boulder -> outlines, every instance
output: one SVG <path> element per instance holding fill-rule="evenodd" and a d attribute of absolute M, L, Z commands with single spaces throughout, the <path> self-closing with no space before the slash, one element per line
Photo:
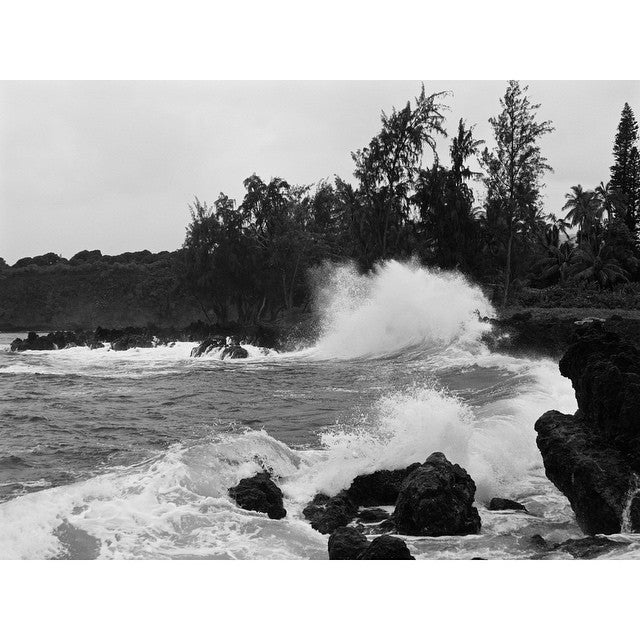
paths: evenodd
<path fill-rule="evenodd" d="M 325 534 L 334 532 L 337 528 L 346 526 L 357 515 L 357 507 L 344 490 L 334 497 L 330 497 L 324 494 L 317 494 L 311 502 L 304 508 L 303 513 L 306 519 L 310 521 L 312 527 L 321 533 Z"/>
<path fill-rule="evenodd" d="M 474 482 L 464 469 L 456 464 L 451 464 L 442 453 L 437 452 L 433 454 L 407 477 L 402 484 L 393 515 L 398 532 L 402 534 L 431 536 L 476 534 L 480 531 L 481 523 L 477 510 L 473 505 L 476 487 Z"/>
<path fill-rule="evenodd" d="M 569 500 L 581 529 L 588 535 L 617 533 L 622 530 L 640 532 L 640 349 L 596 321 L 577 328 L 576 338 L 559 362 L 561 375 L 571 379 L 579 409 L 573 416 L 550 410 L 536 421 L 537 443 L 543 459 L 546 475 Z"/>
<path fill-rule="evenodd" d="M 381 470 L 358 476 L 354 479 L 347 492 L 351 500 L 357 504 L 363 506 L 394 505 L 397 499 L 400 488 L 403 482 L 408 475 L 421 465 L 416 463 L 403 469 L 393 470 Z"/>
<path fill-rule="evenodd" d="M 248 351 L 239 345 L 227 345 L 223 350 L 221 354 L 221 359 L 243 359 L 248 357 Z"/>
<path fill-rule="evenodd" d="M 581 417 L 592 432 L 600 435 L 617 448 L 637 456 L 640 452 L 640 351 L 636 345 L 624 339 L 618 334 L 608 331 L 598 324 L 586 327 L 560 360 L 559 367 L 561 374 L 572 381 Z"/>
<path fill-rule="evenodd" d="M 59 348 L 52 339 L 47 336 L 40 336 L 34 332 L 29 332 L 26 339 L 17 338 L 11 343 L 10 347 L 11 351 L 42 350 L 55 350 Z"/>
<path fill-rule="evenodd" d="M 511 510 L 517 510 L 526 511 L 526 507 L 520 503 L 516 501 L 508 499 L 502 498 L 492 498 L 489 504 L 488 508 L 490 511 Z"/>
<path fill-rule="evenodd" d="M 633 484 L 633 474 L 624 455 L 601 438 L 591 433 L 585 423 L 573 416 L 550 410 L 539 418 L 535 424 L 537 434 L 537 444 L 542 456 L 547 477 L 567 497 L 576 516 L 577 523 L 585 534 L 594 535 L 598 533 L 611 534 L 621 532 L 623 515 L 629 501 L 630 488 Z"/>
<path fill-rule="evenodd" d="M 112 343 L 111 347 L 115 351 L 121 351 L 133 348 L 152 348 L 155 346 L 152 340 L 147 335 L 138 335 L 126 334 Z"/>
<path fill-rule="evenodd" d="M 228 492 L 230 496 L 240 507 L 244 509 L 266 513 L 272 519 L 280 519 L 286 517 L 286 511 L 283 505 L 283 495 L 281 490 L 272 480 L 268 473 L 262 472 L 250 478 L 243 479 L 235 486 L 230 488 Z"/>
<path fill-rule="evenodd" d="M 369 523 L 374 522 L 380 522 L 388 519 L 388 513 L 384 509 L 378 508 L 369 508 L 360 511 L 357 516 L 360 521 Z"/>
<path fill-rule="evenodd" d="M 591 559 L 622 548 L 629 546 L 629 542 L 613 540 L 605 537 L 598 536 L 596 537 L 590 537 L 579 539 L 570 539 L 554 546 L 554 551 L 567 553 L 577 559 Z"/>
<path fill-rule="evenodd" d="M 358 558 L 360 560 L 413 560 L 415 559 L 411 554 L 406 544 L 402 539 L 393 536 L 383 535 L 374 539 Z"/>
<path fill-rule="evenodd" d="M 216 335 L 214 336 L 208 337 L 197 346 L 192 349 L 191 353 L 191 357 L 200 357 L 207 354 L 213 350 L 223 348 L 225 345 L 225 337 Z"/>
<path fill-rule="evenodd" d="M 328 551 L 330 560 L 355 560 L 368 548 L 369 544 L 368 540 L 362 533 L 351 527 L 344 526 L 336 529 L 330 536 L 328 542 Z"/>

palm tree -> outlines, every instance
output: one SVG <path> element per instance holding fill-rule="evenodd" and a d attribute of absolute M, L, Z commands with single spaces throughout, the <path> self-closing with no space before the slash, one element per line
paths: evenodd
<path fill-rule="evenodd" d="M 603 209 L 599 198 L 594 190 L 584 190 L 580 184 L 572 187 L 572 192 L 565 194 L 566 202 L 562 209 L 564 211 L 568 211 L 565 218 L 573 226 L 577 226 L 579 230 L 579 235 L 588 238 L 592 235 L 592 231 L 596 228 L 602 217 Z"/>
<path fill-rule="evenodd" d="M 625 269 L 621 267 L 618 261 L 610 256 L 607 245 L 603 243 L 597 248 L 590 243 L 585 243 L 576 250 L 574 254 L 574 264 L 572 277 L 578 280 L 592 280 L 598 283 L 602 287 L 611 287 L 618 281 L 629 282 L 628 274 Z"/>
<path fill-rule="evenodd" d="M 534 270 L 541 270 L 539 277 L 543 281 L 558 280 L 563 284 L 569 275 L 574 252 L 574 246 L 568 241 L 566 241 L 559 246 L 551 245 L 547 246 L 548 255 L 534 266 Z"/>
<path fill-rule="evenodd" d="M 464 120 L 460 118 L 459 122 L 457 135 L 452 141 L 450 148 L 450 154 L 452 162 L 451 170 L 458 184 L 470 178 L 478 178 L 481 174 L 478 172 L 474 172 L 467 166 L 465 166 L 467 159 L 476 157 L 482 144 L 486 144 L 484 140 L 476 139 L 473 136 L 474 125 L 466 129 Z"/>
<path fill-rule="evenodd" d="M 551 226 L 556 228 L 558 232 L 558 236 L 561 233 L 565 235 L 567 241 L 570 240 L 570 236 L 568 232 L 572 225 L 568 222 L 566 218 L 559 218 L 554 214 L 550 214 L 545 217 L 550 221 Z"/>

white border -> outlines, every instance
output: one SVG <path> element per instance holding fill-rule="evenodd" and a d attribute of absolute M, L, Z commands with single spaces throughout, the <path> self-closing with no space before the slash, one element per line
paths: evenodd
<path fill-rule="evenodd" d="M 115 0 L 103 4 L 77 0 L 11 2 L 2 2 L 0 14 L 0 77 L 4 79 L 502 79 L 622 79 L 638 77 L 638 21 L 629 2 L 496 1 L 435 3 L 399 0 L 383 2 L 248 0 L 230 2 L 138 2 Z M 5 562 L 0 563 L 1 628 L 6 638 L 222 638 L 382 637 L 519 638 L 526 637 L 620 637 L 634 625 L 635 564 L 631 562 L 434 562 L 390 563 L 268 562 L 235 563 L 195 562 Z"/>

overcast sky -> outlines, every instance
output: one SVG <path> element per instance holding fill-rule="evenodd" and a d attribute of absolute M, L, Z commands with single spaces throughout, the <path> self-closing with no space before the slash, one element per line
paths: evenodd
<path fill-rule="evenodd" d="M 353 168 L 350 152 L 366 145 L 379 129 L 380 111 L 403 105 L 420 90 L 420 81 L 345 82 L 47 82 L 0 82 L 0 256 L 11 264 L 21 257 L 53 252 L 69 257 L 83 249 L 99 249 L 110 254 L 146 249 L 154 251 L 175 249 L 181 245 L 189 218 L 187 205 L 195 195 L 212 203 L 221 191 L 241 199 L 243 179 L 255 172 L 265 179 L 277 176 L 302 185 L 336 174 L 350 179 Z M 531 100 L 541 103 L 540 118 L 551 119 L 557 129 L 543 140 L 543 150 L 555 172 L 546 178 L 547 211 L 559 213 L 566 191 L 576 183 L 591 187 L 608 178 L 613 138 L 625 100 L 640 117 L 640 82 L 583 82 L 529 81 Z M 453 133 L 460 116 L 477 125 L 477 136 L 492 142 L 487 118 L 497 113 L 506 82 L 489 81 L 424 81 L 428 92 L 451 90 L 446 128 Z M 445 153 L 450 142 L 441 139 L 439 149 Z"/>

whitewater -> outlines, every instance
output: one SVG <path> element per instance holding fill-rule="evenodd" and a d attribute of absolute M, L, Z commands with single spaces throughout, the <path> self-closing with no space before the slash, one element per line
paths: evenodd
<path fill-rule="evenodd" d="M 483 523 L 480 535 L 460 537 L 403 537 L 416 558 L 527 558 L 535 554 L 529 538 L 538 533 L 552 543 L 582 536 L 566 499 L 548 482 L 535 442 L 534 421 L 548 408 L 574 413 L 576 405 L 570 382 L 559 375 L 556 362 L 540 358 L 517 358 L 490 352 L 481 339 L 488 327 L 481 319 L 495 313 L 485 296 L 459 274 L 431 271 L 414 264 L 389 261 L 363 277 L 351 265 L 334 266 L 317 292 L 316 305 L 321 328 L 315 345 L 284 353 L 250 348 L 247 360 L 221 360 L 218 353 L 191 359 L 192 343 L 119 352 L 78 347 L 58 351 L 11 353 L 8 345 L 17 334 L 0 334 L 0 558 L 327 559 L 327 537 L 313 530 L 301 515 L 305 504 L 319 491 L 332 494 L 348 486 L 356 475 L 380 469 L 399 469 L 439 451 L 467 469 L 477 484 L 476 502 Z M 287 517 L 279 521 L 241 509 L 227 496 L 227 488 L 263 469 L 271 470 L 284 494 Z M 527 512 L 490 512 L 485 506 L 492 497 L 512 498 L 525 504 Z M 635 554 L 635 542 L 618 555 Z"/>

